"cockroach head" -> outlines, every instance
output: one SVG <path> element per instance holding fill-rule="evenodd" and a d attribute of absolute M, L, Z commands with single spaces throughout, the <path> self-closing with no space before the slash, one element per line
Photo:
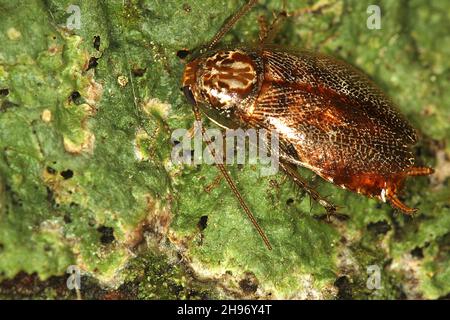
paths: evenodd
<path fill-rule="evenodd" d="M 182 89 L 188 101 L 192 104 L 201 104 L 214 109 L 223 111 L 238 107 L 241 103 L 255 88 L 257 81 L 256 63 L 251 56 L 242 50 L 238 49 L 231 50 L 225 49 L 221 49 L 213 52 L 208 52 L 193 59 L 186 65 L 183 76 L 182 85 Z"/>

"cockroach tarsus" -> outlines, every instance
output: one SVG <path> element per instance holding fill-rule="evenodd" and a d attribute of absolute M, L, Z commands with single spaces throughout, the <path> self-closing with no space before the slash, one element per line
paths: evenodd
<path fill-rule="evenodd" d="M 186 64 L 182 81 L 182 89 L 188 101 L 192 105 L 197 122 L 201 119 L 200 110 L 209 118 L 225 127 L 230 123 L 235 127 L 263 129 L 277 132 L 280 138 L 280 168 L 329 213 L 334 213 L 338 208 L 308 185 L 297 170 L 297 166 L 304 166 L 335 185 L 388 203 L 409 215 L 417 210 L 407 206 L 399 200 L 398 195 L 406 178 L 410 176 L 425 176 L 433 173 L 433 168 L 416 166 L 411 147 L 418 141 L 416 132 L 396 109 L 390 99 L 370 80 L 360 71 L 344 62 L 322 54 L 305 51 L 283 50 L 266 44 L 272 25 L 261 30 L 259 47 L 228 47 L 217 49 L 217 44 L 241 17 L 248 12 L 257 1 L 250 0 L 226 22 L 209 44 Z M 217 165 L 241 205 L 269 249 L 270 244 L 222 163 Z M 201 128 L 207 144 L 211 143 Z"/>

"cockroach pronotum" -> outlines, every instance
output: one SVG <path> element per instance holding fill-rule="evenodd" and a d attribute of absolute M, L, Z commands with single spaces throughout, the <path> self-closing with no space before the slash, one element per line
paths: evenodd
<path fill-rule="evenodd" d="M 397 196 L 407 176 L 419 176 L 433 174 L 433 168 L 416 166 L 411 147 L 418 141 L 416 132 L 397 110 L 389 98 L 363 73 L 346 63 L 329 56 L 307 51 L 282 50 L 266 44 L 267 34 L 260 37 L 260 45 L 253 47 L 228 47 L 216 49 L 218 42 L 232 27 L 257 1 L 250 0 L 223 26 L 210 43 L 186 64 L 182 81 L 182 89 L 187 99 L 193 106 L 196 119 L 200 120 L 200 111 L 215 122 L 225 127 L 230 123 L 242 128 L 259 128 L 278 132 L 280 139 L 280 167 L 287 174 L 315 200 L 329 212 L 335 211 L 336 207 L 310 187 L 297 171 L 297 166 L 306 167 L 324 179 L 340 187 L 390 203 L 393 207 L 410 214 L 417 210 L 402 203 Z M 250 211 L 222 163 L 217 165 L 267 246 L 271 248 L 269 241 Z"/>

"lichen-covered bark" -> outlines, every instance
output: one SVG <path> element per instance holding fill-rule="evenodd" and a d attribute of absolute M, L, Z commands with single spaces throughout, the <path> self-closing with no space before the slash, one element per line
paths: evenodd
<path fill-rule="evenodd" d="M 449 233 L 450 229 L 450 94 L 450 69 L 449 4 L 442 1 L 380 1 L 382 30 L 369 30 L 366 26 L 368 1 L 321 1 L 313 6 L 329 3 L 318 13 L 287 18 L 274 41 L 280 45 L 313 49 L 340 57 L 368 73 L 392 98 L 422 136 L 416 151 L 419 162 L 436 167 L 436 173 L 431 179 L 417 178 L 407 183 L 404 196 L 408 204 L 421 210 L 414 218 L 397 213 L 389 206 L 337 188 L 312 176 L 308 170 L 299 170 L 340 208 L 341 216 L 327 218 L 320 206 L 315 205 L 282 174 L 261 179 L 255 166 L 229 167 L 232 176 L 272 243 L 275 250 L 268 252 L 223 180 L 217 181 L 218 170 L 212 166 L 174 166 L 170 160 L 172 129 L 191 127 L 194 118 L 179 89 L 183 63 L 176 55 L 177 50 L 198 47 L 207 42 L 243 1 L 188 0 L 184 1 L 69 1 L 0 2 L 0 297 L 73 298 L 75 294 L 65 288 L 66 268 L 76 264 L 83 272 L 82 296 L 86 298 L 139 298 L 143 299 L 228 297 L 267 298 L 440 298 L 450 293 Z M 258 15 L 272 19 L 272 13 L 283 9 L 284 0 L 260 2 L 226 37 L 226 41 L 249 45 L 258 38 Z M 381 289 L 372 290 L 366 286 L 369 266 L 381 268 Z M 81 27 L 72 31 L 67 28 L 69 5 L 79 5 Z M 306 7 L 304 1 L 286 1 L 286 10 L 291 13 Z"/>

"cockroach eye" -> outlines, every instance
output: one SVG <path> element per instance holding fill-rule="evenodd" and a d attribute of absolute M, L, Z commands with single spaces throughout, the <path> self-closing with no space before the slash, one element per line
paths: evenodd
<path fill-rule="evenodd" d="M 184 86 L 182 89 L 185 96 L 189 104 L 194 105 L 196 105 L 197 104 L 193 94 L 189 86 Z"/>

